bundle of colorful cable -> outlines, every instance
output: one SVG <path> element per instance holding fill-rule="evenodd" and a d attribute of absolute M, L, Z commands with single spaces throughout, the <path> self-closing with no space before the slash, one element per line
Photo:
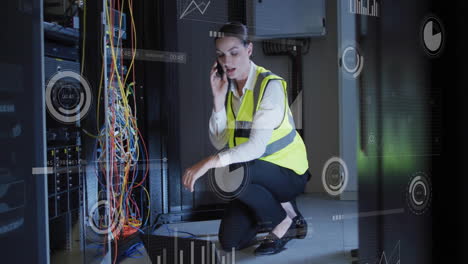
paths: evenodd
<path fill-rule="evenodd" d="M 137 113 L 134 64 L 136 51 L 136 30 L 133 15 L 133 0 L 105 0 L 105 10 L 107 23 L 106 30 L 106 47 L 110 52 L 111 62 L 107 70 L 107 94 L 103 92 L 104 65 L 108 65 L 106 59 L 103 63 L 100 86 L 98 92 L 98 99 L 103 93 L 107 98 L 106 103 L 103 107 L 105 111 L 105 121 L 103 125 L 99 125 L 99 118 L 100 100 L 97 100 L 97 124 L 100 129 L 99 135 L 95 136 L 97 140 L 96 152 L 98 180 L 101 186 L 100 199 L 105 198 L 108 202 L 107 223 L 103 223 L 102 229 L 108 228 L 111 232 L 110 236 L 116 251 L 118 240 L 126 237 L 136 232 L 142 232 L 142 228 L 147 224 L 149 216 L 150 200 L 145 184 L 149 169 L 147 149 L 137 124 L 136 112 Z M 124 72 L 122 48 L 122 31 L 113 28 L 122 28 L 123 11 L 125 7 L 130 15 L 130 43 L 133 56 L 127 70 Z M 116 21 L 113 10 L 117 10 L 120 18 Z M 116 261 L 117 251 L 114 255 L 114 262 Z"/>

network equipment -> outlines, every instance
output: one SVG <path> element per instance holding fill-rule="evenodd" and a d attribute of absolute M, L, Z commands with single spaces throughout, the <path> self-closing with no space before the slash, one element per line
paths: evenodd
<path fill-rule="evenodd" d="M 24 209 L 24 198 L 22 195 L 24 191 L 24 181 L 20 180 L 15 180 L 12 174 L 13 173 L 11 169 L 4 168 L 0 168 L 0 232 L 0 236 L 14 231 L 23 225 L 24 221 L 23 214 L 22 210 Z"/>
<path fill-rule="evenodd" d="M 138 127 L 136 115 L 137 111 L 134 66 L 136 51 L 136 31 L 133 15 L 133 0 L 125 0 L 118 5 L 115 1 L 104 1 L 105 31 L 103 44 L 101 81 L 97 92 L 103 100 L 98 99 L 96 118 L 97 122 L 93 160 L 93 165 L 98 185 L 97 192 L 97 201 L 93 202 L 86 212 L 87 225 L 100 238 L 88 243 L 88 247 L 113 244 L 111 247 L 102 246 L 102 255 L 110 251 L 113 264 L 121 257 L 123 249 L 132 246 L 133 237 L 139 233 L 143 233 L 144 227 L 148 225 L 149 215 L 149 193 L 146 187 L 146 180 L 149 170 L 147 162 L 148 153 L 145 142 Z M 130 47 L 130 60 L 123 61 L 124 40 Z M 123 9 L 128 10 L 129 17 L 124 13 Z M 127 31 L 127 19 L 130 25 Z M 104 113 L 102 118 L 99 112 Z M 100 218 L 104 221 L 95 221 Z"/>
<path fill-rule="evenodd" d="M 65 123 L 61 115 L 65 113 L 72 113 L 85 99 L 84 87 L 78 79 L 65 76 L 54 79 L 60 73 L 71 72 L 78 75 L 80 71 L 79 30 L 78 5 L 75 1 L 61 0 L 46 0 L 44 11 L 44 56 L 45 104 L 47 112 L 46 122 L 47 156 L 47 180 L 48 202 L 49 232 L 50 257 L 52 263 L 63 262 L 57 257 L 61 251 L 70 252 L 80 238 L 82 218 L 83 176 L 85 172 L 83 161 L 82 136 L 80 119 Z M 79 232 L 72 233 L 74 228 L 78 228 Z"/>

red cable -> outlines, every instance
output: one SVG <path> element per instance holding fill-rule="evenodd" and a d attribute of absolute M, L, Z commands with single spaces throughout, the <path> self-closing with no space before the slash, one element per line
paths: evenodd
<path fill-rule="evenodd" d="M 145 151 L 146 157 L 145 155 L 146 159 L 147 166 L 146 167 L 145 174 L 141 182 L 135 186 L 131 188 L 134 189 L 142 185 L 145 180 L 146 180 L 149 170 L 148 153 L 145 142 L 143 138 L 139 129 L 137 127 L 138 134 L 143 145 L 143 147 Z"/>

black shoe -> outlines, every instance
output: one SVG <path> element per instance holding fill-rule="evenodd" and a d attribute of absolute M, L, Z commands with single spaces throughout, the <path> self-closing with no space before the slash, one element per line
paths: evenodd
<path fill-rule="evenodd" d="M 297 216 L 293 218 L 293 222 L 296 234 L 295 233 L 295 238 L 302 239 L 304 239 L 306 236 L 308 231 L 308 227 L 307 222 L 304 218 L 303 216 L 298 214 Z"/>
<path fill-rule="evenodd" d="M 251 247 L 259 243 L 259 242 L 255 236 L 251 241 L 241 248 L 239 249 L 243 249 L 246 248 Z"/>
<path fill-rule="evenodd" d="M 285 234 L 282 238 L 278 238 L 275 234 L 271 232 L 262 240 L 261 244 L 257 247 L 255 251 L 254 250 L 255 255 L 271 255 L 276 254 L 286 249 L 285 246 L 291 239 L 292 237 L 288 234 L 290 234 L 295 231 L 292 229 L 294 228 L 294 224 L 293 222 Z"/>
<path fill-rule="evenodd" d="M 293 223 L 295 226 L 296 235 L 295 237 L 299 239 L 303 239 L 305 238 L 307 234 L 308 228 L 307 222 L 299 211 L 297 205 L 296 201 L 295 199 L 291 201 L 291 203 L 296 213 L 296 217 L 293 218 Z"/>

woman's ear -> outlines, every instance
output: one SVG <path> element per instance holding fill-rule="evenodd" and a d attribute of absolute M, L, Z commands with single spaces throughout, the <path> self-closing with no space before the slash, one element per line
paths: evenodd
<path fill-rule="evenodd" d="M 253 43 L 251 42 L 249 42 L 247 46 L 247 50 L 249 57 L 251 57 L 253 52 Z"/>

